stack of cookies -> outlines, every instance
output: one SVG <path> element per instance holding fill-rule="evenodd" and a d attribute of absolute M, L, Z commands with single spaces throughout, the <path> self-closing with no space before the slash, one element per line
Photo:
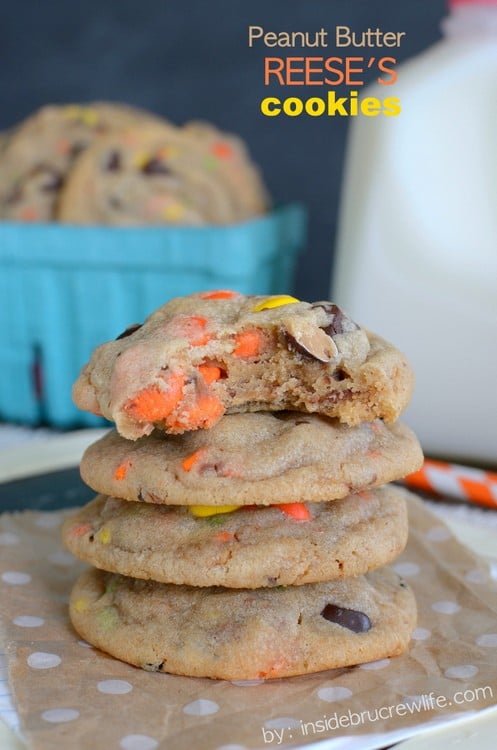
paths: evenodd
<path fill-rule="evenodd" d="M 77 224 L 116 225 L 217 225 L 237 223 L 267 212 L 269 205 L 269 198 L 261 176 L 241 139 L 222 132 L 209 123 L 193 122 L 179 127 L 149 112 L 122 104 L 107 102 L 97 102 L 89 104 L 47 105 L 0 137 L 0 219 L 25 222 L 57 222 Z"/>
<path fill-rule="evenodd" d="M 389 483 L 419 469 L 423 457 L 413 432 L 396 420 L 412 393 L 412 373 L 402 354 L 384 340 L 359 326 L 332 302 L 305 303 L 288 296 L 258 297 L 220 289 L 170 301 L 150 316 L 143 325 L 133 325 L 116 339 L 97 348 L 74 386 L 75 404 L 114 421 L 117 428 L 87 449 L 80 466 L 83 479 L 100 495 L 66 522 L 62 534 L 69 550 L 94 566 L 76 581 L 69 608 L 73 625 L 83 638 L 115 657 L 148 670 L 233 680 L 283 677 L 356 664 L 402 653 L 406 649 L 416 618 L 415 600 L 407 585 L 387 566 L 407 544 L 407 492 Z"/>

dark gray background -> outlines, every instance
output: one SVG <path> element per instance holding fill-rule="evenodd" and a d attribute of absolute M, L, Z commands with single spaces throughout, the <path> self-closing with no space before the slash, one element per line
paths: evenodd
<path fill-rule="evenodd" d="M 262 165 L 272 195 L 281 203 L 297 198 L 307 205 L 310 217 L 309 245 L 299 264 L 295 292 L 303 299 L 327 297 L 347 123 L 347 117 L 265 117 L 259 113 L 258 102 L 265 96 L 262 61 L 265 54 L 288 55 L 288 50 L 247 47 L 247 29 L 250 24 L 276 31 L 334 29 L 336 25 L 347 25 L 357 32 L 371 27 L 407 33 L 399 50 L 387 51 L 401 60 L 418 53 L 439 38 L 439 23 L 445 12 L 445 0 L 212 0 L 83 0 L 79 4 L 70 0 L 23 0 L 13 3 L 1 2 L 0 41 L 0 128 L 7 128 L 44 103 L 104 99 L 125 101 L 157 112 L 178 123 L 200 116 L 245 137 L 256 160 Z M 320 95 L 327 87 L 283 89 L 286 95 Z M 364 50 L 341 50 L 339 54 L 364 54 Z M 332 45 L 326 50 L 315 50 L 314 54 L 332 55 Z M 297 55 L 313 54 L 312 50 L 296 50 Z"/>

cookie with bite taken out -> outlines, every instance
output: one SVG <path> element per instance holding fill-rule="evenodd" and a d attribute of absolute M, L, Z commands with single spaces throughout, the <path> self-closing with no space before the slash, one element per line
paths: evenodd
<path fill-rule="evenodd" d="M 155 427 L 171 434 L 212 427 L 226 413 L 291 410 L 326 415 L 351 426 L 378 418 L 393 423 L 408 403 L 413 383 L 412 371 L 403 354 L 381 338 L 358 325 L 336 305 L 330 302 L 301 302 L 287 295 L 265 296 L 247 296 L 228 290 L 217 290 L 173 299 L 150 315 L 143 325 L 134 325 L 112 341 L 103 344 L 96 349 L 74 385 L 73 397 L 77 407 L 102 415 L 115 422 L 118 433 L 131 440 L 150 434 Z"/>

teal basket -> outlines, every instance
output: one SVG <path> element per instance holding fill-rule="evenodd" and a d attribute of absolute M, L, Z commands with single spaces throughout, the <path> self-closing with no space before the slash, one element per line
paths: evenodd
<path fill-rule="evenodd" d="M 103 420 L 76 409 L 71 400 L 71 386 L 96 345 L 115 337 L 130 324 L 140 322 L 156 308 L 171 298 L 209 289 L 230 288 L 246 294 L 289 293 L 292 289 L 296 260 L 305 243 L 306 218 L 303 206 L 292 204 L 277 209 L 263 217 L 240 225 L 200 228 L 193 227 L 143 228 L 79 227 L 0 223 L 0 419 L 32 424 L 45 423 L 62 428 L 100 425 Z"/>

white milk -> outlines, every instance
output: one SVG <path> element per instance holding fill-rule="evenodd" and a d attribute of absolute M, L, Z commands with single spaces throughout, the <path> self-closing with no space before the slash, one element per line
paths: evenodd
<path fill-rule="evenodd" d="M 356 117 L 351 126 L 344 179 L 332 297 L 357 320 L 392 341 L 407 354 L 416 372 L 416 391 L 404 418 L 415 430 L 428 454 L 497 464 L 497 0 L 493 3 L 483 5 L 457 4 L 443 24 L 445 39 L 398 69 L 399 79 L 391 88 L 377 85 L 368 88 L 365 95 L 400 97 L 402 111 L 397 117 Z"/>

